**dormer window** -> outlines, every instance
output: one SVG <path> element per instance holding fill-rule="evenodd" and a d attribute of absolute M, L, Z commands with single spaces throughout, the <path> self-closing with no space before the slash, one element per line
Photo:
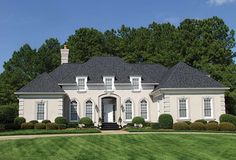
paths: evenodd
<path fill-rule="evenodd" d="M 76 77 L 76 81 L 77 85 L 79 91 L 86 91 L 87 89 L 87 77 Z"/>
<path fill-rule="evenodd" d="M 105 76 L 107 77 L 103 77 L 103 80 L 106 92 L 107 91 L 113 91 L 115 89 L 114 84 L 114 77 L 110 76 Z"/>
<path fill-rule="evenodd" d="M 130 77 L 131 84 L 133 92 L 134 91 L 140 91 L 141 89 L 141 77 L 135 76 L 137 77 Z"/>

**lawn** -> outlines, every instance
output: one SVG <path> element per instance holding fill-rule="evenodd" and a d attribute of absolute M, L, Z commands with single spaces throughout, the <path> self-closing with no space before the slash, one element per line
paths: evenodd
<path fill-rule="evenodd" d="M 174 135 L 170 134 L 148 134 L 140 135 L 99 135 L 75 137 L 58 137 L 44 138 L 21 140 L 0 141 L 0 159 L 7 160 L 51 160 L 65 160 L 63 159 L 72 160 L 133 160 L 152 160 L 156 159 L 161 160 L 176 160 L 174 159 L 185 160 L 193 159 L 200 160 L 206 160 L 210 159 L 215 160 L 224 160 L 222 159 L 232 160 L 236 160 L 236 136 L 232 135 L 193 135 L 189 134 L 185 135 L 177 134 Z"/>
<path fill-rule="evenodd" d="M 45 134 L 74 134 L 79 133 L 77 134 L 88 133 L 100 133 L 100 130 L 93 128 L 90 129 L 80 129 L 64 130 L 53 130 L 37 129 L 21 130 L 10 131 L 0 132 L 0 136 L 19 135 L 28 135 Z"/>

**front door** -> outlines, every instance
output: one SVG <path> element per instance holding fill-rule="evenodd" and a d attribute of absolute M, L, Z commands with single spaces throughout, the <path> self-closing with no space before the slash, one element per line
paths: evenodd
<path fill-rule="evenodd" d="M 109 104 L 104 104 L 104 110 L 103 112 L 104 116 L 104 122 L 114 122 L 113 119 L 113 104 L 111 104 L 107 103 Z"/>

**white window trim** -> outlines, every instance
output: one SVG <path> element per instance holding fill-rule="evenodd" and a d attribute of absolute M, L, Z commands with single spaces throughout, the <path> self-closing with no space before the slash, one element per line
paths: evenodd
<path fill-rule="evenodd" d="M 188 120 L 189 118 L 189 102 L 188 98 L 182 97 L 183 98 L 178 98 L 178 119 L 183 120 Z M 186 117 L 180 117 L 179 109 L 180 109 L 179 103 L 179 99 L 180 101 L 181 99 L 185 99 L 186 101 Z"/>
<path fill-rule="evenodd" d="M 48 115 L 47 110 L 47 102 L 45 101 L 38 101 L 37 103 L 36 101 L 35 112 L 35 118 L 34 119 L 39 121 L 40 122 L 44 120 L 47 120 L 47 113 Z M 37 119 L 37 114 L 38 104 L 39 104 L 42 103 L 44 104 L 44 119 L 40 120 Z"/>
<path fill-rule="evenodd" d="M 115 89 L 114 81 L 115 77 L 113 76 L 104 76 L 103 78 L 104 86 L 106 91 L 114 91 Z M 111 90 L 107 90 L 106 87 L 105 82 L 107 81 L 105 81 L 107 78 L 112 79 L 112 89 Z"/>
<path fill-rule="evenodd" d="M 141 77 L 139 76 L 130 76 L 130 80 L 132 88 L 132 91 L 141 91 L 142 87 L 141 82 Z M 133 86 L 133 79 L 137 79 L 135 78 L 139 79 L 139 89 L 134 89 Z"/>
<path fill-rule="evenodd" d="M 202 100 L 202 104 L 203 108 L 202 106 L 203 115 L 203 119 L 213 119 L 214 115 L 213 117 L 213 107 L 214 109 L 213 102 L 213 98 L 212 97 L 203 97 Z M 212 101 L 210 101 L 211 107 L 211 116 L 209 117 L 205 116 L 205 112 L 204 99 L 207 99 L 208 98 Z"/>
<path fill-rule="evenodd" d="M 76 78 L 76 82 L 78 90 L 79 91 L 84 92 L 85 90 L 86 92 L 88 88 L 87 83 L 87 78 L 88 80 L 87 76 L 79 76 L 77 77 Z M 80 90 L 78 86 L 79 80 L 80 79 L 84 79 L 85 83 L 85 86 L 83 90 Z"/>
<path fill-rule="evenodd" d="M 71 100 L 69 103 L 69 121 L 72 122 L 78 122 L 79 118 L 79 104 L 77 100 Z M 73 101 L 77 102 L 77 113 L 78 117 L 77 115 L 77 120 L 71 120 L 71 102 Z"/>
<path fill-rule="evenodd" d="M 127 100 L 125 100 L 124 105 L 124 112 L 125 110 L 124 114 L 125 120 L 127 122 L 131 122 L 134 117 L 134 104 L 132 100 L 131 99 L 127 99 Z M 132 115 L 131 119 L 126 119 L 126 102 L 127 101 L 130 100 L 132 104 L 131 108 L 132 106 Z"/>
<path fill-rule="evenodd" d="M 140 113 L 140 117 L 141 115 L 141 103 L 144 99 L 147 103 L 147 118 L 143 120 L 148 121 L 149 121 L 149 103 L 147 99 L 144 98 L 139 101 Z"/>
<path fill-rule="evenodd" d="M 92 103 L 92 119 L 93 123 L 95 123 L 94 119 L 96 118 L 94 117 L 95 115 L 94 111 L 95 112 L 94 110 L 95 104 L 93 100 L 89 99 L 87 99 L 84 103 L 84 117 L 86 117 L 86 103 L 89 101 L 93 102 Z"/>

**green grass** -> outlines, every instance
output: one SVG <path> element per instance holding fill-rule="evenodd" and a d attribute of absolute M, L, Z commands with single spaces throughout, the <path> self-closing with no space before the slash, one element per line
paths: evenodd
<path fill-rule="evenodd" d="M 4 136 L 17 135 L 28 135 L 45 134 L 74 134 L 79 133 L 77 134 L 88 133 L 100 133 L 100 130 L 93 128 L 89 129 L 81 129 L 65 130 L 49 130 L 37 129 L 21 130 L 10 131 L 0 132 L 0 136 Z"/>
<path fill-rule="evenodd" d="M 106 160 L 177 160 L 175 159 L 184 160 L 235 160 L 236 156 L 236 136 L 230 135 L 193 135 L 189 134 L 185 135 L 177 134 L 174 135 L 170 134 L 147 134 L 139 135 L 99 135 L 75 137 L 58 137 L 44 138 L 21 140 L 0 141 L 0 160 L 52 160 Z"/>

